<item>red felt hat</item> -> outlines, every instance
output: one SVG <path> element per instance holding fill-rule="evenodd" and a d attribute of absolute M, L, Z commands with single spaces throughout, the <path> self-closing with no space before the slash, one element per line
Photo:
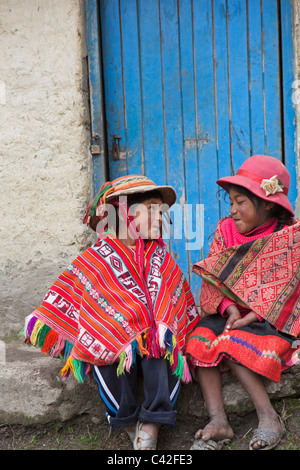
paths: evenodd
<path fill-rule="evenodd" d="M 241 186 L 247 189 L 255 195 L 265 200 L 273 202 L 283 207 L 294 217 L 294 211 L 287 197 L 290 183 L 290 175 L 286 168 L 281 161 L 274 157 L 263 155 L 256 155 L 247 159 L 241 166 L 234 176 L 225 177 L 218 180 L 216 183 L 226 190 L 229 184 L 233 184 Z"/>

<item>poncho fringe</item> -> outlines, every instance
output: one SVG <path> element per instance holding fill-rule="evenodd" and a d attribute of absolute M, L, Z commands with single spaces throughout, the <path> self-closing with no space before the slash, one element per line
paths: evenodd
<path fill-rule="evenodd" d="M 78 382 L 83 383 L 86 376 L 90 369 L 90 364 L 81 361 L 76 359 L 72 356 L 73 350 L 73 344 L 44 323 L 36 315 L 32 314 L 25 318 L 25 325 L 20 334 L 25 343 L 29 343 L 40 349 L 42 353 L 48 354 L 52 357 L 59 357 L 63 360 L 64 365 L 60 372 L 61 377 L 67 378 L 72 373 Z M 171 367 L 172 373 L 186 383 L 192 381 L 191 376 L 186 358 L 180 351 L 175 337 L 169 328 L 161 324 L 156 331 L 156 336 L 155 340 L 159 353 L 156 357 L 161 357 L 168 360 Z M 140 335 L 120 353 L 117 371 L 118 376 L 130 371 L 131 367 L 135 364 L 137 355 L 144 357 L 150 355 L 149 351 L 145 348 L 144 344 L 150 339 L 146 332 Z"/>

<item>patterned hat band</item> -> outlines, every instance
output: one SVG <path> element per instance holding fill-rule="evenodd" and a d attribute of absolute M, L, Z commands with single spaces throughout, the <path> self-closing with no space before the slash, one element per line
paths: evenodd
<path fill-rule="evenodd" d="M 129 175 L 118 178 L 111 182 L 107 182 L 102 186 L 92 202 L 88 207 L 82 223 L 89 225 L 92 230 L 95 230 L 95 217 L 99 217 L 101 219 L 105 213 L 105 204 L 107 203 L 114 204 L 119 196 L 128 196 L 134 194 L 143 194 L 148 192 L 157 191 L 160 193 L 165 209 L 170 207 L 176 202 L 176 193 L 173 187 L 167 185 L 163 186 L 158 186 L 150 179 L 142 175 Z"/>
<path fill-rule="evenodd" d="M 237 175 L 246 177 L 256 182 L 260 183 L 260 187 L 266 192 L 266 196 L 278 193 L 279 192 L 283 192 L 286 196 L 288 193 L 288 189 L 284 187 L 284 186 L 281 180 L 275 175 L 268 179 L 265 178 L 259 175 L 248 170 L 240 169 L 239 169 L 236 174 Z"/>

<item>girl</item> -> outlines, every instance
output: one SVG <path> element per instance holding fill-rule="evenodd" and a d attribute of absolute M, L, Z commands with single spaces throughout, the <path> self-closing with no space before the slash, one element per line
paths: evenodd
<path fill-rule="evenodd" d="M 169 186 L 157 186 L 149 179 L 140 175 L 129 175 L 104 184 L 87 210 L 84 222 L 100 235 L 97 242 L 78 256 L 53 284 L 41 305 L 27 318 L 24 333 L 25 339 L 53 356 L 62 355 L 65 365 L 60 373 L 66 377 L 71 370 L 79 381 L 83 381 L 90 365 L 94 365 L 94 376 L 98 385 L 100 395 L 105 404 L 108 421 L 112 427 L 125 427 L 136 449 L 155 449 L 159 428 L 163 423 L 174 427 L 176 414 L 174 406 L 180 387 L 180 380 L 189 381 L 190 376 L 184 352 L 186 334 L 196 325 L 198 315 L 190 289 L 178 266 L 168 253 L 160 235 L 163 211 L 169 208 L 176 200 L 175 190 Z M 143 374 L 144 400 L 141 406 L 136 398 L 138 371 Z"/>
<path fill-rule="evenodd" d="M 221 220 L 217 227 L 208 258 L 195 265 L 193 271 L 203 278 L 200 297 L 201 319 L 188 339 L 187 348 L 208 409 L 210 422 L 196 433 L 193 449 L 218 449 L 227 440 L 233 438 L 233 431 L 227 420 L 222 400 L 220 366 L 231 369 L 240 381 L 252 399 L 257 412 L 259 423 L 250 443 L 250 449 L 271 449 L 277 445 L 284 431 L 283 425 L 272 406 L 260 376 L 279 382 L 281 372 L 298 360 L 295 345 L 300 332 L 299 310 L 300 278 L 300 223 L 293 220 L 294 212 L 287 197 L 290 178 L 288 172 L 282 163 L 273 157 L 258 155 L 247 159 L 234 176 L 222 178 L 216 182 L 229 193 L 231 216 Z"/>

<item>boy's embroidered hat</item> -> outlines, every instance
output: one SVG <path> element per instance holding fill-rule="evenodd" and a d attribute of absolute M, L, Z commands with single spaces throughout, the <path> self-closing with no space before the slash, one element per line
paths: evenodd
<path fill-rule="evenodd" d="M 293 209 L 287 197 L 290 183 L 290 176 L 288 171 L 281 161 L 274 157 L 263 155 L 255 155 L 247 159 L 241 166 L 234 176 L 225 177 L 218 180 L 217 184 L 227 191 L 228 184 L 233 184 L 241 186 L 247 189 L 260 198 L 269 201 L 271 201 L 283 207 L 294 217 Z"/>
<path fill-rule="evenodd" d="M 111 182 L 107 182 L 102 186 L 94 199 L 87 209 L 83 222 L 89 226 L 94 230 L 96 229 L 96 222 L 104 216 L 104 207 L 105 203 L 111 203 L 119 197 L 138 193 L 146 193 L 152 191 L 159 191 L 163 202 L 165 206 L 161 209 L 166 210 L 174 204 L 176 200 L 176 193 L 173 187 L 167 185 L 163 186 L 158 186 L 151 180 L 145 176 L 141 175 L 126 175 L 128 176 L 123 176 L 116 179 Z"/>

